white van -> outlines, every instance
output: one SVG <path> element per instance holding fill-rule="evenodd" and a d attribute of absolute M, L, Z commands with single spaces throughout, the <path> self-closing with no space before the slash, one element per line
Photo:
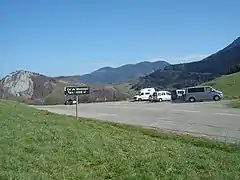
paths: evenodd
<path fill-rule="evenodd" d="M 160 101 L 158 102 L 165 101 L 170 101 L 171 99 L 171 93 L 168 91 L 158 91 L 154 92 L 150 100 L 151 101 L 155 102 Z"/>
<path fill-rule="evenodd" d="M 155 91 L 156 91 L 155 88 L 145 88 L 141 90 L 138 94 L 134 96 L 134 100 L 137 101 L 144 101 L 149 100 L 149 97 L 152 96 Z"/>

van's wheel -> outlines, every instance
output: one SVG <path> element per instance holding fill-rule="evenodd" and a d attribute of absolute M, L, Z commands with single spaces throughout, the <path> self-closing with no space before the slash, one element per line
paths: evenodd
<path fill-rule="evenodd" d="M 159 102 L 162 102 L 164 100 L 161 98 L 159 98 Z"/>
<path fill-rule="evenodd" d="M 195 102 L 197 100 L 193 97 L 190 97 L 189 100 L 189 102 Z"/>
<path fill-rule="evenodd" d="M 217 95 L 216 95 L 213 97 L 214 101 L 219 101 L 220 99 L 221 98 Z"/>
<path fill-rule="evenodd" d="M 142 101 L 141 97 L 140 99 L 139 97 L 138 101 Z"/>

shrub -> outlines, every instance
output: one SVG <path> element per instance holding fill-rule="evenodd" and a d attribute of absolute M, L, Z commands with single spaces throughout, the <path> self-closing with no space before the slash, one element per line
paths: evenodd
<path fill-rule="evenodd" d="M 240 108 L 240 99 L 234 99 L 236 100 L 232 100 L 231 105 L 233 108 Z"/>
<path fill-rule="evenodd" d="M 59 103 L 58 98 L 57 99 L 56 95 L 52 94 L 50 94 L 44 98 L 44 104 L 49 105 L 55 105 Z"/>

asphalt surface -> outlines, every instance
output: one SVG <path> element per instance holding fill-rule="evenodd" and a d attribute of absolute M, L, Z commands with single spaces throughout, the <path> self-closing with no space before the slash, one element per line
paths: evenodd
<path fill-rule="evenodd" d="M 240 142 L 240 110 L 238 109 L 229 108 L 226 104 L 229 102 L 225 101 L 220 101 L 218 102 L 208 102 L 186 103 L 179 103 L 163 102 L 159 103 L 137 102 L 116 102 L 102 103 L 80 104 L 78 106 L 78 116 L 83 117 L 96 118 L 100 120 L 105 120 L 115 122 L 139 125 L 149 127 L 156 128 L 183 133 L 185 133 L 228 141 L 235 142 Z M 71 115 L 75 115 L 75 105 L 58 105 L 54 106 L 35 106 L 36 108 L 46 110 L 57 113 Z"/>

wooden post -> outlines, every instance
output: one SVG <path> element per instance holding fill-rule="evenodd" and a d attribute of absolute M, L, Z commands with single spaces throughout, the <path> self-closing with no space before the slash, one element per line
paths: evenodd
<path fill-rule="evenodd" d="M 76 96 L 76 120 L 78 120 L 78 96 Z"/>

